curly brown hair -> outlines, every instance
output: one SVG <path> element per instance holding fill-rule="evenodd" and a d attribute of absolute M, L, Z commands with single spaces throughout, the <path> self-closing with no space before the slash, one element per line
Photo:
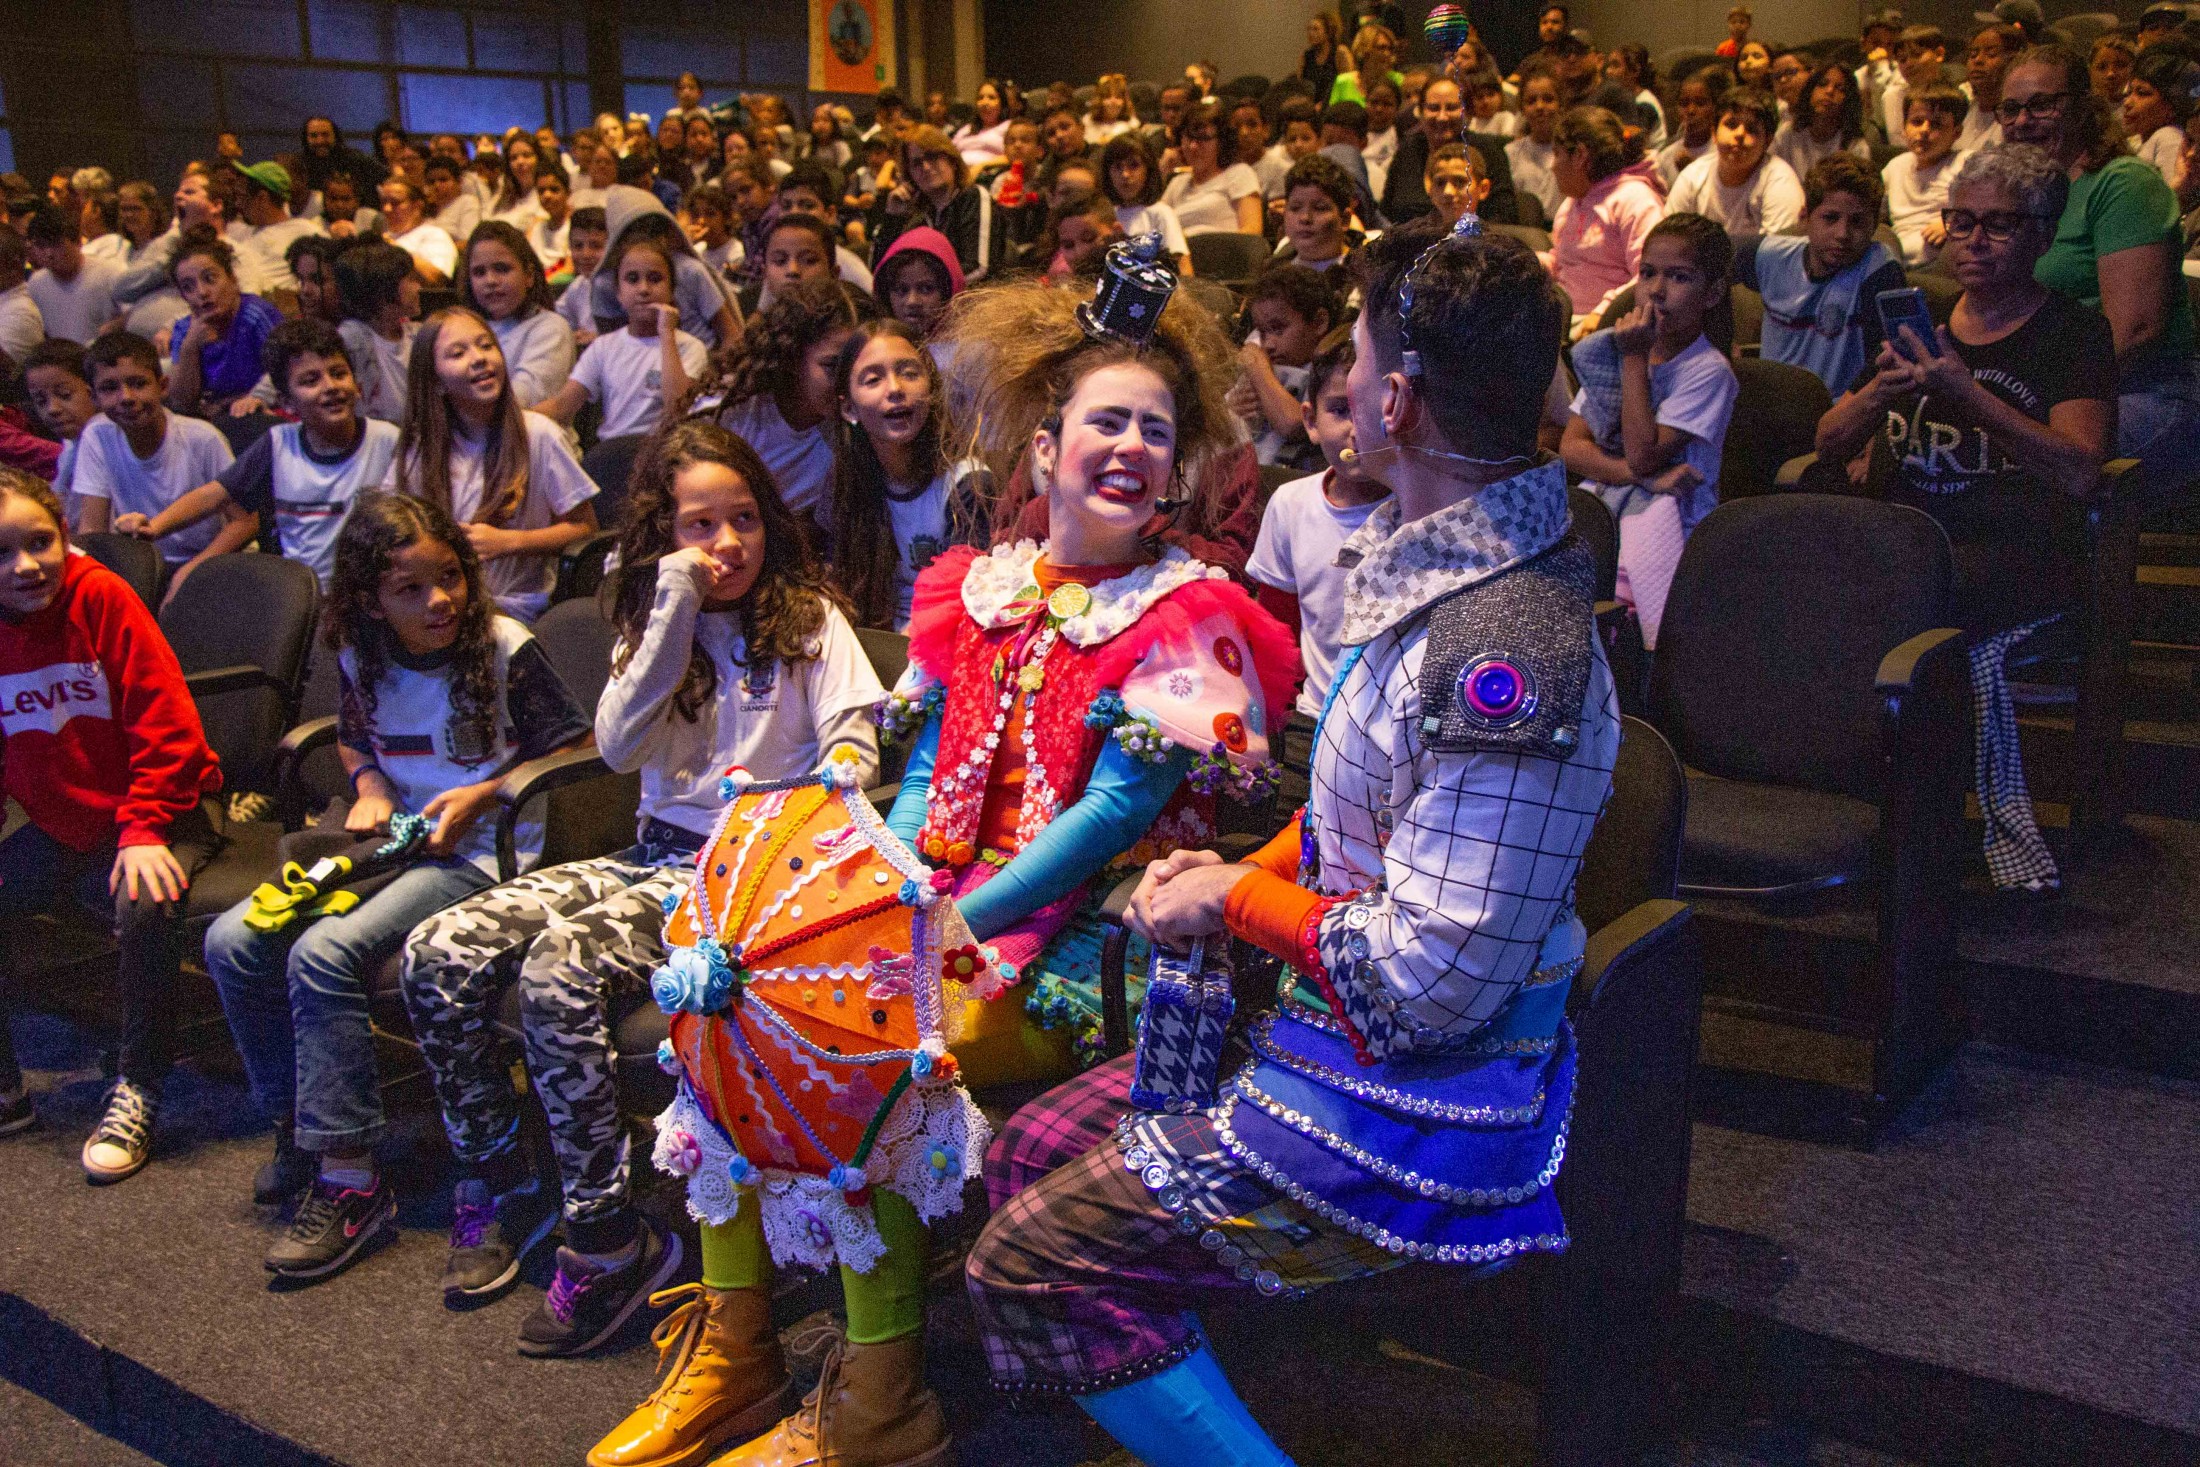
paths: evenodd
<path fill-rule="evenodd" d="M 717 416 L 759 395 L 771 395 L 783 411 L 799 392 L 805 353 L 836 331 L 852 328 L 880 314 L 870 295 L 837 279 L 792 284 L 775 292 L 774 303 L 750 320 L 737 345 L 710 365 L 681 406 L 681 411 L 712 394 L 723 393 Z"/>
<path fill-rule="evenodd" d="M 985 458 L 1000 482 L 1008 482 L 1037 430 L 1062 410 L 1086 375 L 1108 366 L 1132 361 L 1153 370 L 1171 392 L 1176 416 L 1175 476 L 1179 482 L 1196 482 L 1206 461 L 1236 445 L 1234 421 L 1224 396 L 1236 373 L 1233 349 L 1212 314 L 1179 294 L 1170 298 L 1146 346 L 1086 334 L 1076 309 L 1091 297 L 1093 286 L 1085 281 L 1059 288 L 1036 282 L 1021 282 L 970 292 L 953 301 L 937 337 L 953 352 L 957 372 L 971 377 L 970 452 Z M 1194 495 L 1177 527 L 1193 535 L 1212 536 L 1208 497 Z"/>
<path fill-rule="evenodd" d="M 441 506 L 403 494 L 374 491 L 359 495 L 339 535 L 329 589 L 323 603 L 323 642 L 332 652 L 352 651 L 356 676 L 354 690 L 365 718 L 373 720 L 377 688 L 386 670 L 395 638 L 380 612 L 379 585 L 397 552 L 426 538 L 448 546 L 458 560 L 467 591 L 450 657 L 451 702 L 456 720 L 478 747 L 494 744 L 500 716 L 496 645 L 491 629 L 498 608 L 486 588 L 479 558 L 470 541 Z"/>
<path fill-rule="evenodd" d="M 674 483 L 682 470 L 699 463 L 716 463 L 737 475 L 753 494 L 765 534 L 759 577 L 738 606 L 747 666 L 773 661 L 790 666 L 815 658 L 815 643 L 831 606 L 848 612 L 848 602 L 829 581 L 798 518 L 787 507 L 766 464 L 744 440 L 707 418 L 673 422 L 649 437 L 638 454 L 629 482 L 629 499 L 618 548 L 618 567 L 606 580 L 600 599 L 620 638 L 612 672 L 621 673 L 646 632 L 655 601 L 658 563 L 676 549 Z M 717 671 L 699 643 L 695 645 L 672 707 L 680 717 L 692 723 L 717 692 Z"/>

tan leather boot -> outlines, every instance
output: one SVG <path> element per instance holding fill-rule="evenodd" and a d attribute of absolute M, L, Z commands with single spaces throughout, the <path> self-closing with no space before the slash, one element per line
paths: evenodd
<path fill-rule="evenodd" d="M 770 1298 L 764 1287 L 722 1291 L 693 1283 L 658 1292 L 649 1302 L 657 1308 L 678 1301 L 678 1306 L 657 1325 L 652 1337 L 660 1351 L 660 1378 L 651 1395 L 588 1453 L 588 1467 L 695 1467 L 728 1443 L 743 1441 L 784 1418 L 791 1404 L 791 1383 L 770 1318 Z"/>
<path fill-rule="evenodd" d="M 764 1436 L 718 1458 L 712 1467 L 945 1467 L 952 1457 L 952 1441 L 938 1400 L 924 1383 L 922 1337 L 920 1333 L 876 1345 L 844 1343 L 827 1361 L 818 1386 L 797 1411 Z"/>

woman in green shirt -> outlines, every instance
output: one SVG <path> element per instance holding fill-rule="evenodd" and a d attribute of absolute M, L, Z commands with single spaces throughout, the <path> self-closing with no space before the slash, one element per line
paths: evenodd
<path fill-rule="evenodd" d="M 2118 454 L 2146 459 L 2158 492 L 2192 477 L 2194 435 L 2200 435 L 2200 368 L 2195 368 L 2196 323 L 2180 272 L 2182 241 L 2176 197 L 2157 171 L 2132 155 L 2111 105 L 2093 95 L 2086 59 L 2061 46 L 2042 46 L 2023 53 L 2007 75 L 1997 113 L 2006 141 L 2040 146 L 2067 168 L 2071 193 L 2035 275 L 2042 284 L 2103 312 L 2113 331 L 2118 375 Z"/>
<path fill-rule="evenodd" d="M 1365 87 L 1380 79 L 1387 79 L 1402 89 L 1404 77 L 1395 67 L 1398 45 L 1395 35 L 1385 26 L 1371 22 L 1362 26 L 1352 41 L 1350 57 L 1355 69 L 1339 73 L 1326 100 L 1331 104 L 1348 101 L 1366 105 Z"/>

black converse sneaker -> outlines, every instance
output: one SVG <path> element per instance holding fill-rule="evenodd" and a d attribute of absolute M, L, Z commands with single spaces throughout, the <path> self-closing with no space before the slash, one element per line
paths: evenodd
<path fill-rule="evenodd" d="M 536 1178 L 493 1198 L 485 1181 L 469 1177 L 456 1187 L 449 1255 L 441 1284 L 447 1305 L 481 1300 L 502 1291 L 515 1281 L 525 1256 L 548 1236 L 559 1214 L 555 1195 Z"/>
<path fill-rule="evenodd" d="M 37 1123 L 37 1116 L 28 1092 L 19 1090 L 12 1097 L 0 1102 L 0 1137 L 11 1136 L 31 1129 Z"/>
<path fill-rule="evenodd" d="M 663 1288 L 680 1266 L 683 1252 L 680 1238 L 643 1215 L 631 1258 L 606 1270 L 570 1248 L 562 1247 L 557 1252 L 557 1274 L 541 1305 L 522 1324 L 518 1349 L 525 1356 L 544 1357 L 578 1355 L 603 1345 L 656 1290 Z"/>
<path fill-rule="evenodd" d="M 272 1247 L 263 1261 L 267 1270 L 285 1279 L 316 1280 L 340 1271 L 381 1240 L 396 1236 L 396 1200 L 390 1184 L 378 1177 L 371 1190 L 362 1191 L 315 1178 L 285 1237 Z"/>
<path fill-rule="evenodd" d="M 119 1077 L 109 1090 L 103 1117 L 81 1150 L 80 1161 L 90 1184 L 105 1185 L 125 1179 L 144 1167 L 150 1156 L 154 1115 L 158 1102 L 158 1090 Z"/>

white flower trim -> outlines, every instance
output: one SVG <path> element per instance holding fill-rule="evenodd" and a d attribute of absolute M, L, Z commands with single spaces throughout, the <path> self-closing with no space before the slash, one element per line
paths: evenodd
<path fill-rule="evenodd" d="M 1201 562 L 1179 547 L 1169 547 L 1158 560 L 1089 588 L 1091 601 L 1084 611 L 1059 623 L 1061 634 L 1078 647 L 1099 646 L 1128 630 L 1156 603 L 1182 586 L 1204 580 L 1228 580 L 1228 571 Z M 1023 540 L 975 559 L 962 585 L 963 605 L 978 626 L 990 630 L 1008 623 L 1005 611 L 1034 580 L 1033 568 L 1044 549 L 1038 542 Z"/>
<path fill-rule="evenodd" d="M 728 1169 L 738 1152 L 730 1137 L 709 1119 L 684 1084 L 659 1118 L 652 1162 L 668 1174 L 680 1175 L 674 1160 L 680 1137 L 693 1137 L 701 1161 L 687 1177 L 687 1210 L 699 1223 L 722 1224 L 737 1217 L 744 1192 L 755 1194 L 770 1254 L 778 1264 L 823 1270 L 841 1262 L 859 1273 L 870 1273 L 887 1250 L 869 1205 L 853 1203 L 825 1177 L 758 1168 L 756 1183 L 735 1184 Z M 982 1114 L 960 1085 L 911 1086 L 882 1127 L 865 1170 L 885 1180 L 880 1184 L 906 1199 L 926 1223 L 960 1212 L 966 1183 L 979 1176 L 992 1133 Z M 935 1152 L 956 1164 L 934 1170 Z"/>

